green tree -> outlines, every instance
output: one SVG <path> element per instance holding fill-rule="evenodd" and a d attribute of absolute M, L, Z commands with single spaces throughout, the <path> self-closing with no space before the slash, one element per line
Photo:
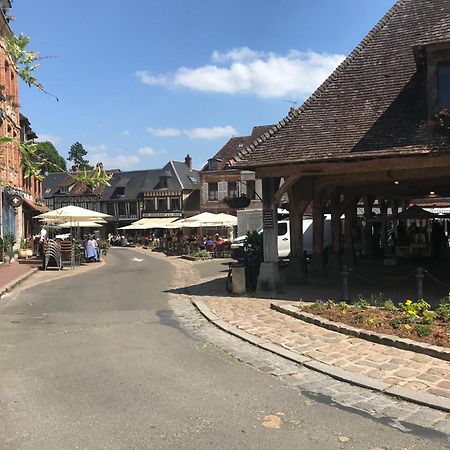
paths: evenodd
<path fill-rule="evenodd" d="M 79 170 L 91 170 L 93 169 L 88 160 L 84 158 L 87 154 L 87 151 L 83 147 L 81 143 L 75 142 L 70 148 L 68 156 L 68 160 L 73 162 L 77 167 L 78 165 Z"/>
<path fill-rule="evenodd" d="M 67 170 L 66 161 L 58 152 L 53 143 L 47 141 L 42 142 L 37 142 L 37 156 L 43 163 L 40 169 L 44 172 L 64 172 Z"/>

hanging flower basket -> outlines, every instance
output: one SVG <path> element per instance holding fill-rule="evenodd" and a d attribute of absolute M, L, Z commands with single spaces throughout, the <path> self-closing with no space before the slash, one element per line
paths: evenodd
<path fill-rule="evenodd" d="M 243 193 L 240 197 L 236 197 L 228 198 L 224 199 L 224 201 L 230 208 L 235 209 L 239 209 L 248 207 L 250 204 L 250 199 L 244 194 Z"/>
<path fill-rule="evenodd" d="M 442 129 L 440 130 L 450 131 L 450 109 L 442 109 L 442 110 L 438 112 L 435 116 L 435 121 L 437 128 Z"/>

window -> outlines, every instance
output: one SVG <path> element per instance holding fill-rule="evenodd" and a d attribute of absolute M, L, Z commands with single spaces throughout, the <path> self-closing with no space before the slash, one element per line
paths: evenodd
<path fill-rule="evenodd" d="M 254 200 L 256 199 L 255 188 L 255 180 L 250 180 L 246 182 L 247 192 L 247 196 L 250 200 Z"/>
<path fill-rule="evenodd" d="M 69 192 L 69 191 L 68 187 L 60 187 L 59 191 L 61 194 L 65 194 Z"/>
<path fill-rule="evenodd" d="M 158 198 L 157 201 L 157 210 L 160 211 L 166 211 L 167 209 L 167 199 L 165 198 Z"/>
<path fill-rule="evenodd" d="M 136 202 L 130 202 L 129 205 L 130 216 L 132 217 L 136 217 L 137 215 L 137 206 Z"/>
<path fill-rule="evenodd" d="M 278 226 L 278 236 L 282 236 L 286 234 L 287 232 L 287 223 L 280 223 L 279 221 Z"/>
<path fill-rule="evenodd" d="M 239 195 L 238 191 L 237 182 L 228 182 L 228 197 L 234 198 L 232 197 L 238 197 Z"/>
<path fill-rule="evenodd" d="M 450 63 L 443 63 L 438 66 L 438 97 L 439 109 L 446 108 L 450 108 Z"/>
<path fill-rule="evenodd" d="M 209 160 L 209 165 L 208 163 L 209 169 L 209 171 L 213 171 L 217 170 L 218 166 L 218 162 L 215 160 Z"/>
<path fill-rule="evenodd" d="M 211 201 L 217 201 L 218 199 L 218 183 L 208 183 L 208 200 Z"/>
<path fill-rule="evenodd" d="M 147 211 L 151 211 L 155 210 L 155 199 L 153 198 L 149 198 L 151 199 L 145 199 L 144 206 L 144 210 Z"/>
<path fill-rule="evenodd" d="M 167 178 L 166 176 L 162 176 L 160 177 L 159 188 L 167 188 Z"/>
<path fill-rule="evenodd" d="M 126 206 L 125 202 L 118 202 L 118 213 L 119 217 L 122 216 L 122 217 L 127 215 L 126 212 Z"/>
<path fill-rule="evenodd" d="M 197 178 L 196 178 L 192 176 L 187 177 L 189 178 L 191 182 L 196 183 L 197 183 Z"/>
<path fill-rule="evenodd" d="M 106 211 L 108 215 L 115 216 L 115 212 L 114 203 L 107 203 Z"/>
<path fill-rule="evenodd" d="M 176 211 L 181 210 L 180 202 L 180 198 L 176 197 L 170 199 L 170 210 Z"/>

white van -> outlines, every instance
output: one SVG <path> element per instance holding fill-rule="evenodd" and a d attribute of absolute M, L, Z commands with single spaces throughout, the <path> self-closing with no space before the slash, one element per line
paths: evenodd
<path fill-rule="evenodd" d="M 289 220 L 282 220 L 278 222 L 278 254 L 280 258 L 287 258 L 289 255 L 291 250 L 290 243 L 290 224 Z M 313 251 L 313 219 L 303 219 L 303 248 L 307 254 L 311 255 Z M 243 256 L 243 248 L 246 237 L 245 235 L 235 239 L 231 245 L 233 259 L 241 259 Z M 324 248 L 331 246 L 331 216 L 326 214 L 324 224 Z M 262 233 L 264 229 L 260 228 L 257 233 Z"/>

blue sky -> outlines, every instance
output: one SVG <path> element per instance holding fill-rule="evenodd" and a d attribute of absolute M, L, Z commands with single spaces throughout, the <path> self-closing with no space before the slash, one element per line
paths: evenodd
<path fill-rule="evenodd" d="M 364 1 L 358 0 L 322 0 L 314 2 L 303 0 L 133 0 L 94 0 L 86 3 L 69 0 L 15 0 L 12 9 L 14 31 L 31 37 L 30 47 L 44 56 L 55 56 L 42 61 L 38 78 L 60 101 L 22 85 L 20 91 L 21 111 L 30 118 L 33 129 L 43 139 L 51 139 L 64 157 L 74 141 L 82 142 L 92 163 L 102 160 L 108 168 L 118 167 L 124 170 L 161 167 L 170 159 L 181 160 L 189 152 L 197 168 L 219 150 L 231 135 L 248 135 L 253 126 L 275 123 L 283 118 L 291 105 L 288 101 L 302 102 L 358 43 L 395 2 L 391 0 Z"/>

